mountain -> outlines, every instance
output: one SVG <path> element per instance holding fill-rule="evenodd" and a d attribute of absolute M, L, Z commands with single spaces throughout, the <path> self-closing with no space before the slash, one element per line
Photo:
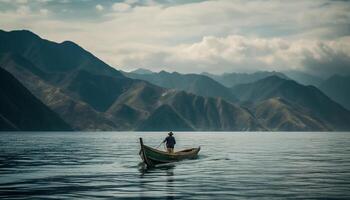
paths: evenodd
<path fill-rule="evenodd" d="M 184 74 L 163 72 L 148 74 L 139 76 L 149 76 L 156 79 L 146 81 L 127 77 L 72 42 L 55 43 L 44 39 L 28 31 L 0 31 L 0 67 L 8 71 L 36 97 L 57 114 L 75 130 L 123 130 L 168 131 L 172 130 L 183 131 L 256 131 L 264 130 L 309 131 L 317 131 L 350 130 L 350 122 L 349 111 L 333 101 L 315 87 L 302 85 L 294 81 L 276 76 L 269 77 L 245 84 L 236 85 L 230 89 L 203 75 Z M 16 126 L 6 118 L 2 117 L 0 121 L 1 127 L 16 128 Z M 159 85 L 168 86 L 166 88 L 150 83 L 157 80 Z M 236 102 L 235 97 L 239 98 L 240 102 Z M 182 90 L 192 91 L 190 93 Z"/>
<path fill-rule="evenodd" d="M 215 80 L 225 86 L 229 88 L 239 84 L 250 83 L 270 76 L 275 75 L 285 79 L 289 79 L 288 77 L 283 74 L 279 72 L 271 71 L 273 72 L 263 71 L 258 71 L 260 72 L 250 73 L 225 73 L 220 75 L 216 75 L 208 73 L 203 73 L 201 74 L 209 77 Z"/>
<path fill-rule="evenodd" d="M 147 81 L 151 83 L 165 88 L 181 90 L 206 97 L 221 97 L 229 101 L 237 102 L 237 98 L 234 96 L 230 90 L 219 83 L 206 76 L 195 74 L 182 74 L 175 72 L 171 73 L 164 71 L 157 73 L 146 74 L 128 73 L 123 73 L 127 76 L 134 79 L 138 79 Z"/>
<path fill-rule="evenodd" d="M 138 130 L 147 131 L 166 131 L 170 130 L 177 131 L 193 131 L 194 129 L 177 113 L 176 112 L 171 106 L 164 104 L 157 108 L 139 127 L 138 125 Z"/>
<path fill-rule="evenodd" d="M 319 87 L 322 91 L 334 100 L 342 105 L 349 110 L 350 110 L 350 76 L 346 76 L 334 75 L 320 84 Z"/>
<path fill-rule="evenodd" d="M 147 82 L 126 77 L 118 71 L 100 60 L 79 46 L 71 42 L 56 43 L 43 39 L 29 31 L 14 31 L 8 32 L 0 31 L 0 67 L 5 69 L 13 75 L 38 98 L 45 104 L 57 113 L 76 130 L 161 130 L 167 127 L 177 130 L 217 130 L 228 131 L 251 130 L 265 130 L 248 110 L 238 105 L 220 98 L 204 97 L 176 90 L 162 88 Z"/>
<path fill-rule="evenodd" d="M 145 121 L 139 120 L 134 120 L 127 122 L 132 127 L 138 127 L 137 130 L 148 130 L 149 124 L 152 124 L 153 130 L 162 130 L 164 127 L 162 123 L 169 124 L 170 119 L 177 119 L 173 122 L 179 124 L 178 130 L 184 127 L 192 127 L 185 130 L 195 130 L 199 131 L 214 130 L 220 131 L 231 130 L 265 130 L 248 110 L 219 98 L 204 97 L 187 93 L 183 91 L 169 90 L 144 82 L 137 82 L 120 96 L 114 104 L 109 109 L 107 113 L 114 118 L 114 121 L 122 121 L 126 119 L 120 115 L 121 110 L 129 109 L 133 119 L 149 119 Z M 162 107 L 163 114 L 158 110 Z M 167 105 L 163 109 L 162 105 Z M 121 104 L 124 108 L 120 108 Z"/>
<path fill-rule="evenodd" d="M 0 67 L 0 131 L 14 131 L 12 130 L 20 131 L 66 131 L 73 129 L 65 122 L 54 112 L 51 110 L 35 97 L 18 81 L 9 73 Z"/>
<path fill-rule="evenodd" d="M 317 126 L 313 125 L 301 130 L 307 130 L 312 127 L 323 127 L 322 129 L 316 128 L 312 130 L 349 130 L 350 126 L 350 112 L 331 99 L 314 86 L 304 86 L 292 80 L 283 79 L 277 76 L 271 76 L 253 83 L 238 85 L 232 88 L 233 93 L 240 98 L 241 101 L 247 101 L 252 103 L 257 117 L 266 116 L 267 111 L 273 114 L 280 113 L 281 107 L 283 107 L 285 113 L 288 111 L 290 117 L 300 119 L 299 121 L 307 123 L 309 122 L 307 120 L 301 120 L 307 116 L 310 122 L 318 124 Z M 279 101 L 268 101 L 273 98 L 279 98 Z M 284 120 L 280 117 L 275 117 L 275 120 Z M 273 130 L 275 128 L 273 127 L 266 126 Z M 266 111 L 262 111 L 262 109 L 266 109 Z M 298 115 L 292 114 L 296 112 Z"/>
<path fill-rule="evenodd" d="M 283 73 L 289 77 L 290 78 L 296 81 L 301 84 L 306 85 L 312 85 L 317 87 L 323 80 L 323 79 L 317 76 L 311 75 L 310 74 L 299 71 L 295 71 L 289 70 L 291 71 L 284 71 Z"/>
<path fill-rule="evenodd" d="M 299 131 L 316 131 L 314 130 L 324 131 L 333 130 L 326 125 L 322 121 L 315 117 L 310 116 L 308 110 L 296 104 L 289 102 L 282 98 L 274 97 L 257 103 L 255 110 L 255 114 L 259 121 L 271 130 L 278 131 L 292 131 L 290 130 Z"/>
<path fill-rule="evenodd" d="M 17 54 L 0 54 L 0 67 L 4 68 L 13 75 L 40 100 L 54 111 L 59 114 L 61 118 L 71 125 L 76 130 L 110 130 L 117 125 L 115 124 L 104 117 L 103 113 L 96 111 L 93 107 L 88 104 L 69 95 L 69 92 L 64 90 L 61 86 L 51 84 L 51 79 L 47 80 L 45 76 L 49 75 L 37 68 L 29 61 Z"/>
<path fill-rule="evenodd" d="M 146 69 L 142 68 L 138 68 L 138 69 L 132 71 L 129 73 L 138 74 L 150 74 L 155 73 L 153 71 Z"/>

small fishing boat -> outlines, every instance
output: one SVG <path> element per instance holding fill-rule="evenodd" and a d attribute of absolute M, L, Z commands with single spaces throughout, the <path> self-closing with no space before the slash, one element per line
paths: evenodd
<path fill-rule="evenodd" d="M 192 148 L 179 151 L 172 153 L 170 153 L 163 151 L 144 145 L 143 142 L 142 138 L 140 138 L 140 144 L 141 146 L 140 155 L 145 164 L 150 167 L 155 165 L 168 163 L 175 162 L 186 159 L 193 159 L 197 157 L 199 150 L 200 152 L 200 147 L 196 148 Z"/>

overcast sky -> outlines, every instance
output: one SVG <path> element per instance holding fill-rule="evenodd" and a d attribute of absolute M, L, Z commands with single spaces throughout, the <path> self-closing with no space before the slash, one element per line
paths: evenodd
<path fill-rule="evenodd" d="M 70 40 L 75 42 L 115 68 L 128 71 L 137 68 L 146 68 L 156 71 L 163 70 L 185 72 L 209 72 L 214 73 L 265 70 L 276 70 L 281 71 L 295 69 L 319 75 L 327 75 L 335 73 L 348 74 L 350 70 L 350 1 L 315 0 L 275 1 L 220 0 L 214 1 L 204 1 L 170 0 L 166 1 L 146 0 L 26 0 L 0 0 L 0 28 L 5 30 L 26 29 L 30 30 L 44 38 L 58 42 Z"/>

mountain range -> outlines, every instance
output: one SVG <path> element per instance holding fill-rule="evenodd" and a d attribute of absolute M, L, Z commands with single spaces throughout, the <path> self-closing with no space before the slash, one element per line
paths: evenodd
<path fill-rule="evenodd" d="M 121 73 L 100 60 L 73 42 L 68 41 L 57 43 L 43 39 L 29 31 L 14 31 L 8 32 L 0 31 L 0 66 L 12 74 L 39 99 L 58 114 L 64 120 L 76 130 L 142 130 L 142 127 L 148 127 L 152 124 L 152 130 L 169 129 L 158 123 L 153 123 L 155 119 L 170 120 L 175 119 L 173 125 L 174 129 L 179 126 L 188 125 L 189 130 L 265 130 L 249 111 L 237 105 L 219 98 L 203 97 L 177 90 L 165 89 L 147 82 L 126 77 Z M 160 112 L 164 109 L 166 113 Z"/>
<path fill-rule="evenodd" d="M 161 87 L 172 89 L 181 90 L 191 93 L 207 97 L 222 97 L 222 98 L 232 102 L 237 102 L 237 97 L 234 96 L 230 90 L 230 89 L 222 85 L 216 81 L 206 76 L 197 74 L 182 74 L 175 72 L 171 73 L 164 71 L 157 73 L 140 73 L 140 71 L 128 73 L 124 72 L 125 76 L 136 79 L 144 80 Z"/>
<path fill-rule="evenodd" d="M 269 124 L 275 124 L 277 121 L 277 127 L 266 126 L 272 129 L 281 130 L 281 128 L 277 128 L 282 124 L 287 123 L 287 128 L 282 130 L 289 130 L 289 127 L 298 126 L 291 129 L 301 129 L 311 130 L 315 129 L 328 130 L 348 130 L 349 127 L 348 122 L 350 122 L 350 112 L 337 103 L 332 100 L 318 89 L 313 86 L 305 86 L 300 84 L 293 80 L 286 80 L 276 76 L 271 76 L 253 83 L 237 85 L 231 89 L 239 97 L 241 101 L 248 102 L 254 106 L 257 118 L 261 118 Z M 284 112 L 278 112 L 278 110 L 282 111 Z M 282 114 L 285 116 L 278 116 Z"/>
<path fill-rule="evenodd" d="M 205 72 L 201 74 L 209 77 L 217 81 L 223 85 L 230 88 L 236 85 L 248 83 L 251 83 L 273 75 L 278 76 L 285 79 L 289 79 L 287 76 L 282 73 L 273 71 L 272 72 L 266 71 L 257 71 L 259 72 L 249 73 L 226 73 L 219 75 L 207 73 Z"/>
<path fill-rule="evenodd" d="M 57 43 L 43 39 L 29 31 L 0 31 L 0 67 L 9 72 L 38 99 L 75 130 L 128 130 L 151 131 L 251 131 L 271 130 L 300 131 L 319 131 L 350 130 L 350 112 L 334 101 L 315 87 L 299 84 L 283 74 L 277 72 L 265 73 L 256 75 L 247 82 L 232 82 L 225 85 L 207 74 L 190 74 L 170 73 L 163 71 L 158 73 L 142 70 L 129 73 L 116 70 L 76 44 L 70 41 Z M 11 102 L 1 102 L 4 107 Z"/>
<path fill-rule="evenodd" d="M 283 71 L 283 75 L 284 74 L 291 79 L 292 79 L 296 81 L 301 84 L 306 85 L 312 85 L 318 87 L 324 80 L 323 78 L 313 75 L 310 74 L 305 72 L 292 70 L 288 70 L 290 71 Z"/>

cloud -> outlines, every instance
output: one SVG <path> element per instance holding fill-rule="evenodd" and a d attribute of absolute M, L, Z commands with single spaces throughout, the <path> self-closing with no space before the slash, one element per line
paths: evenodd
<path fill-rule="evenodd" d="M 28 15 L 31 11 L 30 7 L 26 6 L 19 6 L 16 11 L 17 14 L 23 16 Z"/>
<path fill-rule="evenodd" d="M 214 73 L 231 72 L 235 71 L 244 72 L 252 72 L 258 70 L 275 70 L 279 71 L 294 70 L 303 71 L 325 77 L 335 73 L 344 74 L 350 74 L 350 37 L 345 37 L 335 40 L 323 40 L 325 41 L 305 39 L 290 40 L 279 38 L 271 38 L 247 37 L 240 35 L 230 35 L 226 37 L 205 36 L 201 41 L 191 44 L 184 44 L 175 46 L 171 48 L 144 47 L 139 49 L 134 47 L 130 52 L 121 50 L 117 50 L 120 60 L 118 62 L 137 67 L 151 67 L 156 70 L 162 70 L 162 66 L 166 66 L 169 71 L 195 72 L 208 71 Z"/>
<path fill-rule="evenodd" d="M 47 15 L 49 12 L 49 10 L 47 9 L 40 9 L 39 12 L 43 15 Z"/>
<path fill-rule="evenodd" d="M 114 3 L 112 7 L 113 10 L 119 12 L 125 12 L 131 9 L 131 6 L 129 4 L 125 3 Z"/>
<path fill-rule="evenodd" d="M 104 8 L 101 4 L 97 4 L 95 7 L 97 11 L 101 11 L 105 9 Z"/>
<path fill-rule="evenodd" d="M 26 0 L 16 0 L 16 2 L 20 4 L 25 4 L 29 2 Z"/>
<path fill-rule="evenodd" d="M 106 1 L 88 0 L 84 4 L 79 1 L 73 1 L 63 4 L 52 0 L 44 3 L 37 1 L 30 1 L 26 4 L 11 3 L 4 3 L 0 5 L 5 5 L 0 12 L 0 26 L 6 30 L 21 29 L 29 29 L 48 39 L 60 42 L 64 40 L 73 40 L 105 61 L 118 69 L 128 70 L 139 67 L 151 68 L 157 70 L 174 70 L 184 72 L 199 72 L 206 71 L 213 72 L 296 69 L 322 74 L 346 72 L 348 68 L 349 49 L 347 45 L 350 32 L 350 3 L 343 1 L 320 0 L 316 1 L 262 1 L 258 0 L 246 1 L 242 0 L 190 1 L 183 3 L 179 1 L 141 1 L 127 0 L 112 4 Z M 50 11 L 48 16 L 43 16 L 40 9 L 46 9 Z M 91 9 L 101 10 L 102 7 L 104 12 L 91 12 Z M 63 14 L 62 10 L 68 11 Z"/>
<path fill-rule="evenodd" d="M 128 4 L 133 4 L 138 3 L 138 0 L 125 0 L 125 3 Z"/>

